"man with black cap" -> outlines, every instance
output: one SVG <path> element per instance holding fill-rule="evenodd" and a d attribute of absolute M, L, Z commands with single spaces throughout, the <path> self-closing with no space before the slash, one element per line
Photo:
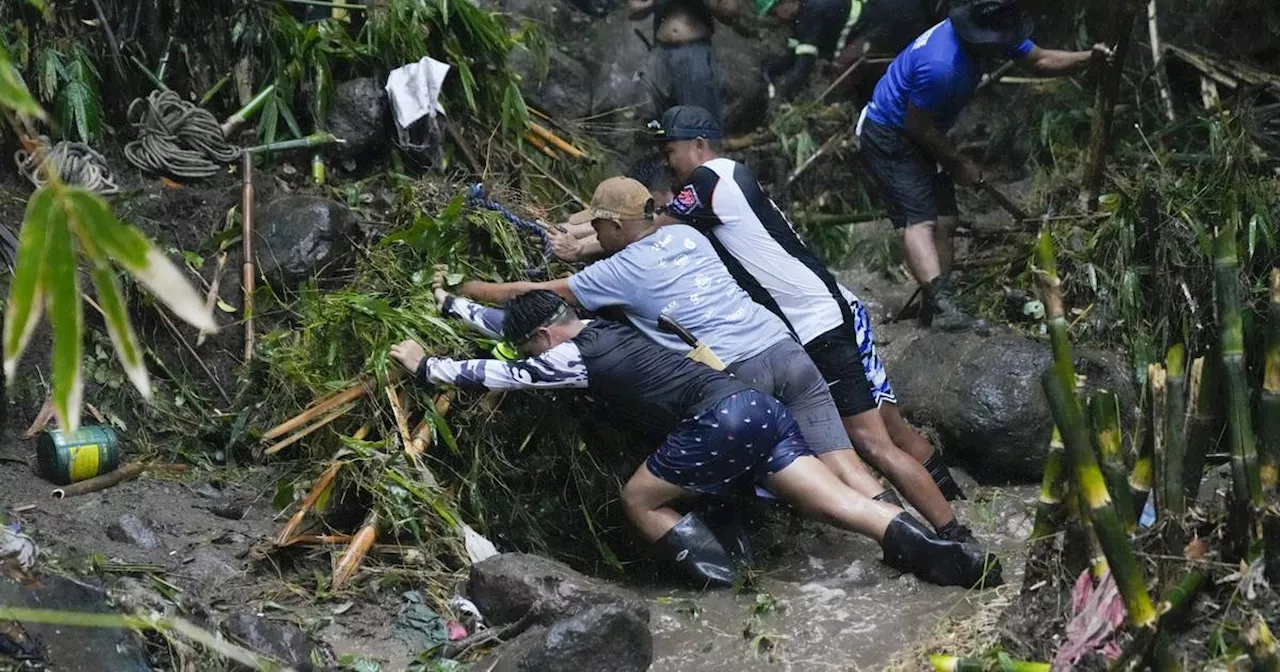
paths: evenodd
<path fill-rule="evenodd" d="M 667 110 L 660 122 L 649 125 L 680 185 L 660 224 L 686 224 L 704 232 L 734 278 L 750 297 L 782 319 L 803 346 L 827 382 L 845 430 L 857 450 L 813 448 L 836 475 L 852 486 L 859 455 L 893 482 L 899 492 L 921 512 L 944 538 L 971 539 L 971 532 L 957 521 L 947 500 L 962 497 L 940 453 L 908 426 L 897 411 L 889 395 L 876 395 L 871 384 L 878 376 L 865 365 L 859 343 L 859 323 L 869 330 L 869 320 L 859 320 L 856 309 L 832 275 L 803 242 L 746 166 L 718 155 L 721 132 L 711 115 L 699 108 L 684 106 Z"/>
<path fill-rule="evenodd" d="M 952 11 L 949 18 L 929 29 L 898 55 L 876 87 L 871 102 L 864 108 L 858 127 L 863 154 L 884 195 L 895 227 L 904 229 L 908 267 L 925 292 L 926 308 L 921 320 L 939 329 L 954 331 L 972 327 L 975 321 L 956 305 L 954 286 L 949 278 L 953 257 L 952 237 L 958 220 L 954 182 L 970 187 L 983 181 L 982 169 L 944 136 L 974 93 L 982 75 L 981 60 L 989 58 L 1014 59 L 1032 71 L 1047 75 L 1069 74 L 1112 57 L 1110 48 L 1096 44 L 1091 51 L 1062 51 L 1043 49 L 1029 40 L 1034 23 L 1020 11 L 1015 0 L 978 0 Z"/>
<path fill-rule="evenodd" d="M 638 430 L 661 446 L 637 469 L 620 494 L 624 511 L 641 533 L 675 568 L 705 586 L 727 586 L 738 580 L 738 568 L 712 531 L 694 514 L 681 515 L 672 505 L 693 495 L 723 495 L 743 486 L 762 485 L 809 517 L 870 537 L 880 543 L 887 563 L 933 584 L 962 586 L 1000 584 L 1000 563 L 991 555 L 963 544 L 934 537 L 922 523 L 896 506 L 868 498 L 840 482 L 813 455 L 788 411 L 775 399 L 736 379 L 657 345 L 632 327 L 602 320 L 583 323 L 556 293 L 538 289 L 508 301 L 502 317 L 504 337 L 526 355 L 521 360 L 455 360 L 431 357 L 411 339 L 392 347 L 391 355 L 424 384 L 452 384 L 471 389 L 585 389 L 609 407 L 613 420 Z"/>
<path fill-rule="evenodd" d="M 874 52 L 895 55 L 922 31 L 937 20 L 934 0 L 755 0 L 759 14 L 793 25 L 787 54 L 766 69 L 766 74 L 781 98 L 790 101 L 803 89 L 819 60 L 830 60 L 833 75 L 843 78 L 842 89 L 863 99 L 871 92 L 862 88 L 874 84 L 883 70 L 864 61 L 865 57 Z"/>
<path fill-rule="evenodd" d="M 718 119 L 722 119 L 722 102 L 717 64 L 711 43 L 716 20 L 733 26 L 738 13 L 738 0 L 628 0 L 630 19 L 641 20 L 653 15 L 653 36 L 655 44 L 640 75 L 649 93 L 655 113 L 675 104 L 696 104 L 710 111 Z"/>

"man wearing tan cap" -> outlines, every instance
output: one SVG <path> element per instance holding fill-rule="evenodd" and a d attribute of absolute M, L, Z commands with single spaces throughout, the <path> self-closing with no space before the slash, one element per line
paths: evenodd
<path fill-rule="evenodd" d="M 536 289 L 551 290 L 571 304 L 593 311 L 620 309 L 630 323 L 655 342 L 685 354 L 691 348 L 678 337 L 658 329 L 658 318 L 666 315 L 711 347 L 730 373 L 782 401 L 796 418 L 808 445 L 822 452 L 852 447 L 822 375 L 779 318 L 751 299 L 736 283 L 706 237 L 688 225 L 656 226 L 653 199 L 645 186 L 630 178 L 616 177 L 603 181 L 596 189 L 589 207 L 570 220 L 579 223 L 589 220 L 607 257 L 566 278 L 542 282 L 491 283 L 468 280 L 457 289 L 462 296 L 494 305 Z M 891 495 L 860 461 L 851 477 L 860 493 L 894 500 Z"/>

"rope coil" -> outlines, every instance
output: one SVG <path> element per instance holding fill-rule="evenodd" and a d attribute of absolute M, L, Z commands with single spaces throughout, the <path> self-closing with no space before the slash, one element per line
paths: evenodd
<path fill-rule="evenodd" d="M 127 118 L 138 138 L 124 147 L 125 158 L 135 166 L 145 171 L 187 178 L 200 178 L 215 175 L 240 156 L 242 149 L 228 143 L 216 118 L 209 112 L 180 98 L 176 92 L 156 90 L 147 97 L 134 100 L 127 109 Z"/>
<path fill-rule="evenodd" d="M 13 154 L 18 171 L 38 189 L 45 184 L 51 171 L 65 184 L 84 188 L 102 195 L 111 195 L 120 192 L 112 173 L 104 157 L 85 143 L 69 141 L 61 141 L 55 144 L 46 136 L 40 136 L 37 141 L 38 147 L 31 150 L 21 149 Z"/>
<path fill-rule="evenodd" d="M 552 241 L 545 229 L 539 224 L 521 218 L 496 201 L 487 198 L 482 183 L 475 183 L 468 188 L 467 201 L 469 205 L 480 207 L 496 212 L 515 227 L 520 232 L 531 233 L 537 236 L 542 242 L 542 259 L 540 264 L 526 269 L 526 273 L 531 277 L 544 277 L 547 273 L 547 263 L 554 253 Z"/>

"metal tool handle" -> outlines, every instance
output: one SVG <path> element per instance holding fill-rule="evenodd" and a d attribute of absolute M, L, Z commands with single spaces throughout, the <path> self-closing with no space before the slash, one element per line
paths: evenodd
<path fill-rule="evenodd" d="M 672 318 L 666 315 L 659 315 L 657 322 L 658 329 L 663 332 L 676 335 L 690 347 L 696 347 L 698 344 L 697 340 L 689 330 L 681 325 Z"/>
<path fill-rule="evenodd" d="M 977 182 L 977 187 L 987 193 L 1020 224 L 1025 224 L 1031 217 L 1017 205 L 1006 195 L 998 189 L 988 183 L 984 179 Z"/>

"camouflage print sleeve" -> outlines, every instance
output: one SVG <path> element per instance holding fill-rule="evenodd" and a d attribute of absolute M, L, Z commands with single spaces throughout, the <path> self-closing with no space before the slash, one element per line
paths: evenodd
<path fill-rule="evenodd" d="M 492 359 L 458 360 L 432 357 L 423 358 L 416 375 L 420 383 L 453 384 L 463 389 L 486 390 L 550 389 L 583 388 L 588 386 L 587 370 L 577 346 L 570 340 L 538 356 L 512 361 Z"/>
<path fill-rule="evenodd" d="M 481 305 L 462 297 L 450 295 L 445 301 L 442 312 L 447 316 L 456 318 L 465 322 L 474 329 L 487 337 L 500 339 L 505 318 L 505 312 L 500 309 Z"/>

